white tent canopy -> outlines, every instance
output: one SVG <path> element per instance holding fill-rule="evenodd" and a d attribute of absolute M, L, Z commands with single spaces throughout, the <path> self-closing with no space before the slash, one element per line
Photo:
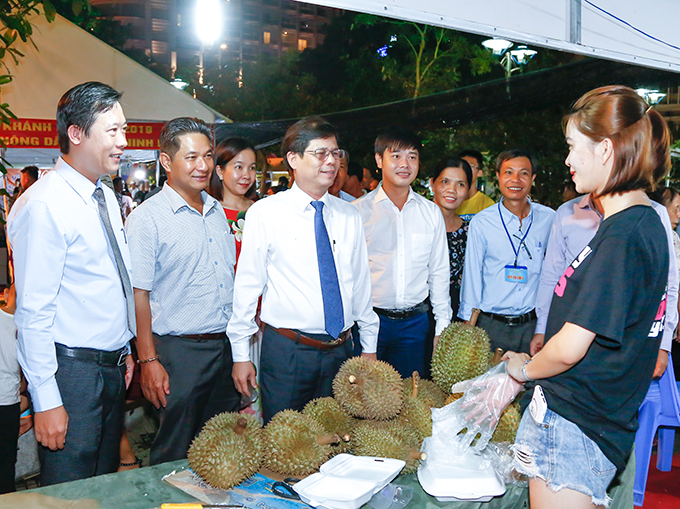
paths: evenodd
<path fill-rule="evenodd" d="M 1 102 L 9 104 L 11 109 L 19 118 L 40 119 L 55 119 L 57 102 L 65 91 L 82 82 L 91 81 L 103 82 L 124 93 L 122 100 L 123 109 L 129 121 L 166 121 L 179 116 L 197 117 L 209 123 L 230 120 L 184 92 L 177 89 L 157 75 L 57 14 L 56 20 L 49 24 L 43 16 L 33 18 L 34 28 L 33 41 L 37 47 L 17 41 L 16 48 L 25 55 L 16 66 L 9 57 L 4 59 L 14 80 L 0 88 Z"/>
<path fill-rule="evenodd" d="M 644 2 L 628 0 L 362 0 L 304 0 L 305 2 L 422 23 L 565 51 L 671 71 L 680 72 L 680 33 L 677 29 L 677 22 L 680 18 L 680 2 L 676 0 L 651 0 Z"/>

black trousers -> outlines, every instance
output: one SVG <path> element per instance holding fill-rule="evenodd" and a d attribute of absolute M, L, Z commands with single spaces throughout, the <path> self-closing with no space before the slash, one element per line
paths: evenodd
<path fill-rule="evenodd" d="M 515 352 L 529 353 L 530 343 L 533 338 L 536 326 L 536 320 L 532 320 L 528 322 L 514 326 L 509 326 L 482 314 L 480 314 L 477 322 L 477 326 L 485 330 L 490 338 L 491 350 L 494 351 L 498 348 L 502 348 L 504 352 L 509 350 Z"/>
<path fill-rule="evenodd" d="M 40 445 L 39 452 L 41 467 L 41 482 L 43 486 L 66 482 L 114 472 L 118 469 L 120 441 L 123 423 L 125 386 L 124 378 L 126 366 L 103 366 L 94 362 L 57 355 L 58 367 L 56 379 L 64 406 L 69 418 L 66 439 L 64 449 L 54 451 Z"/>
<path fill-rule="evenodd" d="M 174 336 L 158 336 L 154 334 L 155 348 L 169 377 L 170 394 L 166 396 L 167 406 L 156 411 L 161 425 L 150 450 L 150 463 L 153 465 L 185 458 L 192 440 L 208 420 L 219 413 L 239 411 L 240 395 L 236 390 L 232 377 L 232 369 L 233 365 L 229 340 L 196 340 Z"/>
<path fill-rule="evenodd" d="M 295 342 L 279 334 L 270 327 L 265 325 L 260 362 L 260 383 L 263 418 L 266 424 L 278 412 L 285 409 L 302 410 L 307 403 L 315 398 L 332 396 L 332 382 L 341 364 L 353 354 L 352 342 L 348 341 L 333 350 L 322 350 Z M 305 334 L 313 339 L 328 341 L 332 338 L 327 335 Z"/>
<path fill-rule="evenodd" d="M 17 404 L 0 406 L 0 494 L 10 493 L 15 491 L 15 465 L 17 457 L 17 446 L 20 423 L 20 403 Z"/>

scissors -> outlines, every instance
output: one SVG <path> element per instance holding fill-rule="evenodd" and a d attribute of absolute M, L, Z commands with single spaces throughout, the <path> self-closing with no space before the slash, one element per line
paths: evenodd
<path fill-rule="evenodd" d="M 274 482 L 271 486 L 271 490 L 274 494 L 283 498 L 294 500 L 300 500 L 299 495 L 293 490 L 293 485 L 299 482 L 300 480 L 296 478 L 290 477 L 280 481 Z"/>

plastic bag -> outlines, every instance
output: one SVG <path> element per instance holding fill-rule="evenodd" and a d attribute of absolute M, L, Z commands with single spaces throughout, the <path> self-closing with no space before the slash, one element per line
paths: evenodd
<path fill-rule="evenodd" d="M 390 483 L 372 497 L 367 504 L 374 509 L 400 509 L 406 506 L 411 501 L 413 494 L 413 487 L 398 485 Z"/>
<path fill-rule="evenodd" d="M 503 411 L 523 388 L 521 384 L 508 375 L 505 362 L 502 362 L 482 375 L 473 379 L 457 383 L 452 388 L 452 393 L 464 393 L 463 397 L 452 403 L 442 408 L 432 410 L 433 425 L 433 436 L 437 436 L 439 440 L 447 444 L 461 454 L 470 449 L 477 454 L 486 447 L 494 431 Z"/>
<path fill-rule="evenodd" d="M 528 486 L 528 478 L 516 470 L 514 464 L 514 445 L 507 442 L 501 443 L 489 443 L 484 452 L 485 456 L 491 459 L 494 470 L 500 474 L 505 484 L 510 484 L 525 488 Z"/>

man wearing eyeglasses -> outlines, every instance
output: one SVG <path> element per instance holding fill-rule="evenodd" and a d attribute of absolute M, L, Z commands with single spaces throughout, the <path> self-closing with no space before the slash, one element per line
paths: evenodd
<path fill-rule="evenodd" d="M 481 310 L 477 325 L 485 330 L 490 337 L 492 349 L 500 348 L 504 351 L 509 350 L 528 353 L 536 324 L 535 304 L 545 252 L 555 211 L 528 199 L 532 185 L 536 177 L 535 166 L 531 155 L 523 150 L 515 149 L 501 153 L 498 157 L 496 164 L 499 187 L 503 196 L 499 203 L 485 209 L 474 216 L 470 222 L 461 290 L 461 303 L 458 315 L 462 320 L 470 320 L 474 308 Z"/>
<path fill-rule="evenodd" d="M 450 323 L 452 312 L 450 307 L 448 250 L 443 216 L 437 205 L 414 192 L 410 187 L 418 173 L 421 142 L 416 134 L 401 128 L 390 128 L 375 140 L 375 157 L 377 166 L 382 169 L 383 179 L 378 188 L 354 202 L 363 219 L 371 268 L 374 308 L 380 319 L 380 329 L 378 341 L 378 359 L 388 362 L 405 378 L 417 370 L 422 377 L 428 376 L 429 359 L 426 354 L 430 323 L 428 312 L 431 306 L 435 320 L 435 343 L 438 336 Z"/>
<path fill-rule="evenodd" d="M 297 122 L 287 132 L 282 142 L 282 154 L 295 179 L 290 190 L 257 202 L 248 211 L 243 232 L 242 250 L 235 282 L 233 314 L 227 329 L 232 346 L 234 381 L 239 392 L 249 396 L 253 387 L 257 386 L 255 366 L 249 352 L 249 340 L 258 329 L 255 319 L 260 295 L 262 299 L 260 318 L 264 325 L 259 371 L 264 422 L 283 409 L 301 410 L 312 399 L 332 395 L 332 381 L 340 366 L 353 352 L 350 330 L 354 322 L 358 323 L 364 356 L 375 359 L 379 321 L 372 309 L 370 272 L 361 217 L 352 205 L 327 193 L 337 174 L 344 151 L 338 148 L 337 131 L 321 117 L 310 117 Z"/>
<path fill-rule="evenodd" d="M 459 207 L 456 212 L 463 220 L 470 221 L 474 215 L 489 207 L 494 204 L 493 199 L 477 189 L 477 183 L 478 177 L 483 176 L 483 156 L 479 151 L 473 150 L 464 150 L 458 154 L 457 158 L 465 160 L 470 164 L 472 171 L 472 180 L 466 200 Z"/>

